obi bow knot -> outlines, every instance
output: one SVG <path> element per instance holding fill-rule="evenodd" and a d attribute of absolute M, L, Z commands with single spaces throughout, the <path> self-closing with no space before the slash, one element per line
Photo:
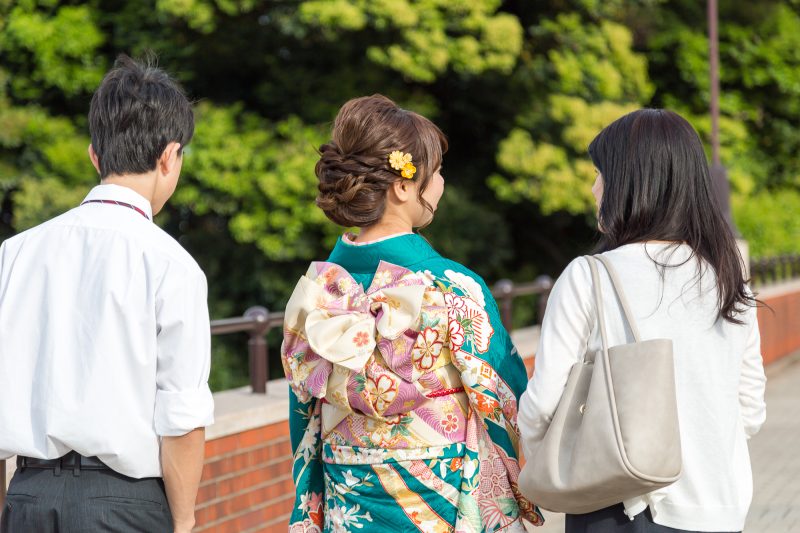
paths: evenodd
<path fill-rule="evenodd" d="M 286 307 L 285 326 L 296 331 L 304 332 L 310 348 L 321 357 L 335 364 L 357 372 L 363 369 L 376 347 L 376 334 L 387 339 L 395 339 L 416 325 L 420 314 L 426 285 L 413 271 L 381 261 L 372 283 L 366 292 L 342 267 L 331 263 L 314 262 L 301 280 Z"/>

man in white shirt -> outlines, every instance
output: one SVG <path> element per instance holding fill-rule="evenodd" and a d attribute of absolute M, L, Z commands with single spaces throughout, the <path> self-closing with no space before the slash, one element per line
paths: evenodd
<path fill-rule="evenodd" d="M 89 116 L 91 139 L 89 155 L 102 180 L 78 207 L 3 242 L 0 251 L 0 459 L 17 455 L 17 470 L 11 482 L 0 525 L 1 533 L 110 531 L 125 532 L 189 532 L 194 524 L 194 506 L 203 464 L 205 426 L 213 423 L 213 400 L 207 383 L 211 359 L 206 278 L 189 253 L 151 221 L 175 190 L 181 169 L 182 151 L 193 135 L 194 121 L 190 103 L 178 85 L 164 72 L 121 55 L 92 98 Z"/>

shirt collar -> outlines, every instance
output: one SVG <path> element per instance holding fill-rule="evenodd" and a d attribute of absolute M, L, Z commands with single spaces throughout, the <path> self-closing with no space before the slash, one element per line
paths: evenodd
<path fill-rule="evenodd" d="M 380 262 L 384 261 L 407 268 L 427 259 L 440 256 L 423 237 L 417 234 L 402 234 L 390 238 L 367 244 L 350 244 L 340 237 L 328 260 L 341 266 L 350 273 L 374 273 Z"/>
<path fill-rule="evenodd" d="M 148 200 L 130 188 L 114 184 L 101 184 L 94 187 L 85 198 L 84 202 L 92 200 L 106 200 L 123 202 L 131 205 L 141 210 L 146 214 L 148 219 L 152 221 L 153 217 L 152 212 L 152 206 Z"/>

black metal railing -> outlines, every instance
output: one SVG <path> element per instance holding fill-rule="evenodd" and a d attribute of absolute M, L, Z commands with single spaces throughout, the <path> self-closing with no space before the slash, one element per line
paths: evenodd
<path fill-rule="evenodd" d="M 266 393 L 266 384 L 269 379 L 269 356 L 266 335 L 274 328 L 283 326 L 283 312 L 272 313 L 263 307 L 252 307 L 245 312 L 243 316 L 212 321 L 211 332 L 215 335 L 243 332 L 248 333 L 249 375 L 253 393 Z M 541 276 L 530 282 L 516 283 L 506 279 L 498 281 L 490 291 L 497 301 L 503 324 L 510 332 L 513 328 L 514 300 L 519 297 L 538 296 L 533 324 L 541 324 L 549 295 L 554 280 L 548 276 Z M 800 255 L 784 255 L 775 257 L 754 260 L 750 262 L 750 274 L 754 287 L 800 278 Z"/>
<path fill-rule="evenodd" d="M 219 335 L 243 332 L 249 335 L 248 352 L 250 384 L 254 393 L 266 393 L 266 384 L 269 379 L 269 349 L 266 336 L 274 328 L 282 328 L 284 316 L 283 312 L 269 312 L 265 307 L 258 306 L 247 309 L 243 316 L 211 321 L 211 335 Z M 497 300 L 504 326 L 511 331 L 513 318 L 513 300 L 521 296 L 540 295 L 535 321 L 539 322 L 543 316 L 547 296 L 552 286 L 552 279 L 546 276 L 541 276 L 532 282 L 515 284 L 509 280 L 500 280 L 491 291 Z"/>
<path fill-rule="evenodd" d="M 245 332 L 249 335 L 248 344 L 249 374 L 253 393 L 266 393 L 266 384 L 269 379 L 269 351 L 266 336 L 272 328 L 282 327 L 284 319 L 284 313 L 271 313 L 264 307 L 257 306 L 247 309 L 242 317 L 235 317 L 211 321 L 211 335 L 220 335 L 241 332 Z"/>
<path fill-rule="evenodd" d="M 761 286 L 800 278 L 800 254 L 791 254 L 753 260 L 750 263 L 750 277 L 754 286 Z"/>
<path fill-rule="evenodd" d="M 549 294 L 553 284 L 553 280 L 548 276 L 539 276 L 533 282 L 519 283 L 515 283 L 507 279 L 503 279 L 497 282 L 492 289 L 492 294 L 497 301 L 504 327 L 510 332 L 513 328 L 513 302 L 515 298 L 523 296 L 539 296 L 534 324 L 539 324 L 543 318 Z"/>

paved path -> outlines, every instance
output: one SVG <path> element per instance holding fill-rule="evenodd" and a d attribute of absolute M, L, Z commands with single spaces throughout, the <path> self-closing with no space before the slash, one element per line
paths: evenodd
<path fill-rule="evenodd" d="M 750 442 L 754 481 L 754 496 L 744 533 L 800 533 L 800 351 L 767 367 L 768 382 L 766 395 L 767 409 L 767 420 L 761 431 Z M 564 532 L 564 515 L 545 511 L 546 525 L 540 528 L 528 528 L 537 533 L 549 533 Z"/>
<path fill-rule="evenodd" d="M 767 410 L 767 421 L 759 434 L 752 438 L 750 445 L 754 477 L 754 499 L 749 512 L 745 533 L 800 533 L 800 415 L 800 351 L 767 368 L 768 381 L 766 394 Z"/>

